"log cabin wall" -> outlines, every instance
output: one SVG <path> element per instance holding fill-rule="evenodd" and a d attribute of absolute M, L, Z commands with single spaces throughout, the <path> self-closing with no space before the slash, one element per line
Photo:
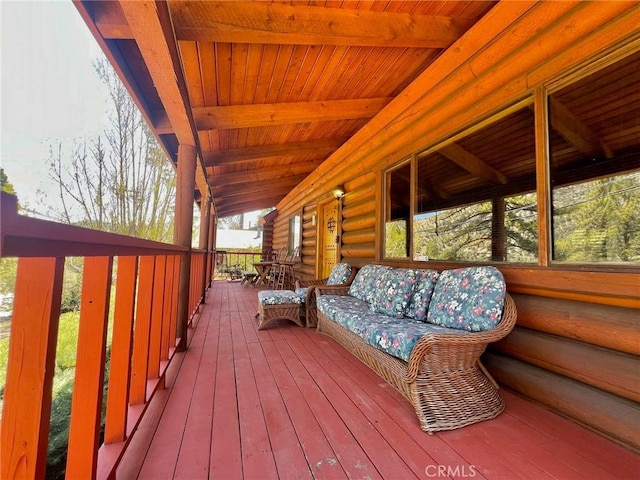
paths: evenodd
<path fill-rule="evenodd" d="M 304 208 L 302 274 L 312 275 L 315 255 L 315 228 L 310 220 L 319 201 L 326 199 L 335 185 L 344 184 L 347 192 L 343 200 L 341 259 L 358 266 L 375 261 L 394 265 L 441 269 L 460 266 L 460 263 L 436 262 L 384 261 L 382 257 L 383 227 L 382 172 L 425 146 L 439 142 L 486 117 L 540 92 L 542 88 L 586 65 L 640 50 L 639 8 L 599 2 L 595 4 L 542 4 L 530 9 L 521 3 L 499 4 L 396 99 L 278 205 L 282 220 Z M 518 307 L 518 325 L 511 335 L 491 348 L 485 356 L 486 366 L 500 383 L 633 449 L 640 450 L 640 387 L 638 381 L 640 353 L 640 273 L 636 265 L 619 269 L 582 266 L 566 267 L 550 265 L 543 241 L 542 252 L 537 267 L 499 264 Z M 286 240 L 286 222 L 276 223 L 276 237 L 280 243 Z M 538 158 L 542 147 L 536 144 Z M 544 214 L 538 222 L 547 222 Z"/>

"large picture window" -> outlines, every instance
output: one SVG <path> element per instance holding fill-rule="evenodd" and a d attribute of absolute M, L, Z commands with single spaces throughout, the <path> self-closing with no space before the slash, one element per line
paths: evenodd
<path fill-rule="evenodd" d="M 640 54 L 637 53 L 552 93 L 549 97 L 549 111 L 553 224 L 553 259 L 557 261 L 578 262 L 640 262 L 640 100 Z"/>
<path fill-rule="evenodd" d="M 533 111 L 526 107 L 480 129 L 417 157 L 417 181 L 413 227 L 413 258 L 419 260 L 536 262 L 537 258 L 537 220 L 535 186 L 535 152 Z"/>
<path fill-rule="evenodd" d="M 578 71 L 570 81 L 551 86 L 545 98 L 548 115 L 547 130 L 542 124 L 535 128 L 533 98 L 512 106 L 493 120 L 489 119 L 441 143 L 413 155 L 412 159 L 385 173 L 385 257 L 429 261 L 542 263 L 557 262 L 628 264 L 640 262 L 640 116 L 640 52 L 614 62 L 602 59 L 601 68 L 581 77 Z M 542 220 L 538 218 L 538 198 L 547 198 L 551 200 L 547 211 L 545 202 Z M 547 172 L 536 172 L 548 159 L 550 184 L 538 183 L 546 179 Z M 538 232 L 545 232 L 545 245 L 539 245 Z M 539 259 L 539 252 L 544 252 L 545 258 Z"/>

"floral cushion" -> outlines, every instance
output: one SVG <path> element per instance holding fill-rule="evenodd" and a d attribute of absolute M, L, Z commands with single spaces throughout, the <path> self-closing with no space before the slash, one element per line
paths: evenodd
<path fill-rule="evenodd" d="M 470 267 L 443 271 L 440 275 L 435 287 L 427 315 L 427 322 L 446 327 L 470 331 L 484 331 L 492 329 L 499 323 L 501 319 L 506 290 L 504 279 L 500 271 L 490 265 L 480 267 Z"/>
<path fill-rule="evenodd" d="M 384 315 L 377 315 L 373 317 L 368 317 L 368 322 L 362 324 L 356 333 L 368 343 L 373 346 L 395 357 L 408 361 L 411 353 L 415 345 L 425 334 L 432 333 L 450 333 L 449 329 L 439 326 L 408 318 L 400 321 Z"/>
<path fill-rule="evenodd" d="M 302 303 L 300 297 L 296 295 L 295 291 L 285 290 L 266 290 L 258 292 L 258 300 L 261 305 L 271 305 L 298 304 Z"/>
<path fill-rule="evenodd" d="M 435 285 L 439 276 L 439 271 L 428 269 L 416 269 L 416 283 L 412 295 L 411 300 L 406 310 L 406 316 L 421 321 L 426 321 L 427 313 Z"/>
<path fill-rule="evenodd" d="M 333 268 L 329 277 L 327 281 L 327 285 L 343 285 L 347 280 L 351 274 L 352 268 L 348 263 L 337 263 Z"/>
<path fill-rule="evenodd" d="M 371 310 L 375 312 L 398 318 L 404 317 L 408 306 L 410 304 L 416 282 L 416 273 L 414 269 L 398 268 L 394 268 L 383 272 L 381 275 L 371 303 Z"/>
<path fill-rule="evenodd" d="M 300 287 L 295 289 L 295 294 L 299 297 L 301 301 L 300 303 L 303 304 L 306 302 L 306 299 L 308 291 L 308 287 Z"/>
<path fill-rule="evenodd" d="M 359 312 L 363 314 L 370 313 L 369 307 L 367 303 L 363 301 L 347 295 L 322 295 L 316 298 L 318 310 L 330 319 L 336 321 L 345 312 Z"/>
<path fill-rule="evenodd" d="M 408 361 L 412 350 L 416 343 L 426 334 L 432 332 L 446 333 L 451 331 L 446 328 L 411 319 L 400 320 L 390 316 L 370 311 L 367 303 L 349 296 L 343 296 L 323 295 L 318 298 L 318 308 L 325 316 L 338 323 L 362 338 L 367 343 L 395 357 Z"/>
<path fill-rule="evenodd" d="M 368 264 L 360 269 L 357 274 L 349 289 L 349 295 L 358 299 L 365 301 L 370 304 L 373 302 L 373 299 L 382 274 L 386 271 L 391 269 L 391 267 L 380 265 Z"/>

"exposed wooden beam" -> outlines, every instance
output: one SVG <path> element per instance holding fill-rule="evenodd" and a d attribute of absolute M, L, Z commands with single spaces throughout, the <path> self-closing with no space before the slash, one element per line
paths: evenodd
<path fill-rule="evenodd" d="M 438 149 L 438 152 L 446 157 L 470 173 L 480 178 L 493 182 L 504 184 L 508 182 L 508 178 L 500 172 L 490 166 L 476 156 L 466 150 L 454 142 Z"/>
<path fill-rule="evenodd" d="M 96 26 L 103 38 L 108 39 L 134 39 L 133 34 L 129 25 L 123 22 L 122 23 L 96 22 Z"/>
<path fill-rule="evenodd" d="M 213 130 L 270 126 L 294 123 L 304 123 L 318 121 L 329 121 L 364 118 L 370 118 L 374 116 L 391 101 L 391 98 L 320 101 L 289 103 L 246 105 L 239 105 L 216 107 L 202 107 L 193 109 L 197 130 Z"/>
<path fill-rule="evenodd" d="M 316 154 L 322 156 L 331 153 L 341 146 L 347 139 L 323 139 L 304 142 L 298 142 L 283 144 L 277 144 L 257 146 L 243 148 L 222 150 L 217 151 L 203 152 L 204 159 L 206 167 L 229 165 L 252 161 L 276 158 L 288 156 Z"/>
<path fill-rule="evenodd" d="M 274 207 L 284 196 L 279 196 L 277 197 L 258 199 L 248 199 L 244 202 L 228 205 L 219 209 L 219 215 L 223 217 L 265 208 Z"/>
<path fill-rule="evenodd" d="M 190 107 L 186 87 L 172 28 L 170 16 L 165 3 L 159 2 L 119 2 L 129 26 L 151 75 L 159 95 L 166 110 L 167 115 L 180 144 L 196 146 L 197 140 L 191 118 Z"/>
<path fill-rule="evenodd" d="M 240 196 L 241 197 L 246 197 L 249 191 L 252 194 L 260 194 L 264 192 L 275 192 L 279 193 L 283 192 L 287 193 L 305 177 L 305 175 L 298 175 L 271 180 L 268 182 L 248 182 L 243 184 L 240 188 L 236 185 L 218 187 L 214 187 L 213 191 L 216 198 L 222 199 Z"/>
<path fill-rule="evenodd" d="M 608 158 L 612 158 L 614 155 L 613 151 L 562 103 L 550 96 L 549 98 L 550 106 L 549 112 L 551 125 L 561 136 L 582 153 L 591 157 L 595 157 L 604 154 Z"/>
<path fill-rule="evenodd" d="M 218 208 L 222 210 L 228 209 L 236 206 L 256 203 L 268 204 L 273 202 L 270 206 L 274 205 L 287 194 L 285 192 L 269 192 L 259 195 L 255 195 L 240 197 L 235 197 L 229 198 L 224 201 L 220 200 Z"/>
<path fill-rule="evenodd" d="M 311 45 L 347 45 L 377 47 L 446 48 L 459 38 L 470 26 L 470 20 L 439 16 L 429 16 L 298 5 L 285 5 L 262 2 L 221 1 L 217 2 L 169 2 L 177 39 L 205 42 Z"/>
<path fill-rule="evenodd" d="M 255 169 L 234 173 L 213 175 L 209 175 L 211 185 L 216 186 L 238 184 L 243 184 L 249 182 L 271 182 L 273 179 L 308 174 L 317 166 L 307 162 L 302 163 L 296 163 L 279 167 Z"/>

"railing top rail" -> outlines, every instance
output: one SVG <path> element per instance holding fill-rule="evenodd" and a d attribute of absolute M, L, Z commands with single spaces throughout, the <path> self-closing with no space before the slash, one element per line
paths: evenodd
<path fill-rule="evenodd" d="M 111 233 L 39 219 L 22 216 L 17 213 L 17 202 L 14 196 L 2 192 L 0 199 L 0 257 L 46 257 L 93 256 L 180 254 L 190 250 L 185 247 Z"/>

